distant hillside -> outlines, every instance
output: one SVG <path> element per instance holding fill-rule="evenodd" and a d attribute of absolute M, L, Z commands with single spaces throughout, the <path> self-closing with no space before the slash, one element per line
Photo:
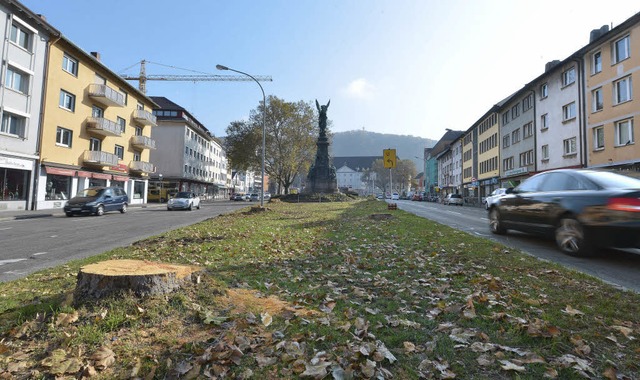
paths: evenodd
<path fill-rule="evenodd" d="M 416 168 L 420 173 L 423 169 L 423 165 L 424 148 L 433 147 L 438 141 L 419 137 L 406 135 L 385 134 L 358 130 L 342 132 L 334 133 L 330 148 L 332 157 L 346 156 L 350 157 L 357 156 L 382 156 L 384 149 L 396 149 L 396 153 L 399 159 L 412 159 L 416 165 Z"/>

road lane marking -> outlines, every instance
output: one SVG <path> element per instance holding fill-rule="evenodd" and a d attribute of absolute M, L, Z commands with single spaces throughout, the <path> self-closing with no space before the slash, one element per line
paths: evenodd
<path fill-rule="evenodd" d="M 7 264 L 9 264 L 18 262 L 27 260 L 26 258 L 22 258 L 20 259 L 16 259 L 0 260 L 0 266 Z"/>
<path fill-rule="evenodd" d="M 48 253 L 49 252 L 36 252 L 38 253 L 34 253 L 30 256 L 32 257 L 35 256 L 44 255 Z"/>
<path fill-rule="evenodd" d="M 0 230 L 8 230 L 13 228 L 11 227 L 3 227 L 5 228 L 0 228 Z"/>

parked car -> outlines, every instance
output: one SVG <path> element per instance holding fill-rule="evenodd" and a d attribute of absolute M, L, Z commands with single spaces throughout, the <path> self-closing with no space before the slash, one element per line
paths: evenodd
<path fill-rule="evenodd" d="M 101 217 L 105 212 L 118 210 L 122 213 L 126 213 L 128 205 L 129 199 L 124 189 L 117 187 L 89 187 L 79 192 L 76 196 L 72 198 L 65 204 L 64 209 L 65 214 L 70 217 L 76 214 L 94 214 Z"/>
<path fill-rule="evenodd" d="M 179 192 L 172 198 L 168 200 L 167 205 L 167 209 L 168 211 L 180 209 L 192 210 L 193 208 L 200 209 L 200 197 L 196 194 L 192 192 L 184 192 Z"/>
<path fill-rule="evenodd" d="M 489 209 L 490 230 L 495 234 L 504 234 L 510 229 L 554 237 L 558 248 L 566 254 L 577 256 L 585 256 L 595 253 L 599 247 L 640 248 L 640 179 L 610 171 L 579 169 L 559 169 L 534 175 L 515 188 L 509 188 L 506 195 L 496 201 Z"/>
<path fill-rule="evenodd" d="M 250 201 L 259 201 L 260 199 L 260 197 L 258 193 L 251 193 L 250 196 Z"/>
<path fill-rule="evenodd" d="M 421 193 L 414 193 L 412 197 L 412 201 L 422 201 L 423 199 L 423 194 Z"/>
<path fill-rule="evenodd" d="M 485 209 L 489 209 L 491 205 L 497 201 L 497 199 L 501 198 L 502 196 L 506 195 L 507 188 L 498 188 L 491 193 L 490 196 L 486 197 L 484 201 L 485 205 Z"/>
<path fill-rule="evenodd" d="M 399 200 L 400 198 L 399 193 L 395 192 L 393 194 L 392 192 L 391 199 L 394 200 Z"/>
<path fill-rule="evenodd" d="M 456 205 L 463 206 L 463 199 L 461 195 L 459 194 L 448 194 L 443 201 L 444 205 Z"/>
<path fill-rule="evenodd" d="M 236 193 L 232 195 L 231 200 L 236 201 L 245 201 L 246 199 L 245 194 L 241 193 Z"/>

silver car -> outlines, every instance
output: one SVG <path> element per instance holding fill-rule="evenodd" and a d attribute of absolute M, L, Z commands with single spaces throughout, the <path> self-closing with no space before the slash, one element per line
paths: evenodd
<path fill-rule="evenodd" d="M 192 192 L 179 192 L 167 202 L 167 210 L 171 211 L 172 210 L 182 209 L 187 210 L 192 210 L 193 208 L 200 209 L 200 199 L 198 195 Z"/>
<path fill-rule="evenodd" d="M 456 205 L 463 206 L 463 199 L 461 195 L 459 194 L 448 194 L 445 198 L 443 203 L 446 205 Z"/>
<path fill-rule="evenodd" d="M 498 188 L 491 193 L 491 195 L 485 198 L 485 208 L 488 210 L 495 202 L 506 194 L 507 189 L 505 188 Z"/>

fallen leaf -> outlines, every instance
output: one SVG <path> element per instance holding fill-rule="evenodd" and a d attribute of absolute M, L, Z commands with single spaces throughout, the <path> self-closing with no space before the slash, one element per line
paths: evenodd
<path fill-rule="evenodd" d="M 260 314 L 261 315 L 261 319 L 264 326 L 269 326 L 272 322 L 273 321 L 272 316 L 267 312 L 265 312 Z"/>
<path fill-rule="evenodd" d="M 411 353 L 415 352 L 416 348 L 414 343 L 405 341 L 403 344 L 405 353 Z"/>
<path fill-rule="evenodd" d="M 502 363 L 501 367 L 503 370 L 521 372 L 525 372 L 526 368 L 522 366 L 517 365 L 507 360 L 500 360 L 500 363 Z"/>
<path fill-rule="evenodd" d="M 89 358 L 94 361 L 94 367 L 98 370 L 103 370 L 111 365 L 115 362 L 115 355 L 113 351 L 106 347 L 101 347 Z"/>
<path fill-rule="evenodd" d="M 567 305 L 565 309 L 561 311 L 564 313 L 573 316 L 583 315 L 585 314 L 581 311 L 577 309 L 575 309 L 569 305 Z"/>

